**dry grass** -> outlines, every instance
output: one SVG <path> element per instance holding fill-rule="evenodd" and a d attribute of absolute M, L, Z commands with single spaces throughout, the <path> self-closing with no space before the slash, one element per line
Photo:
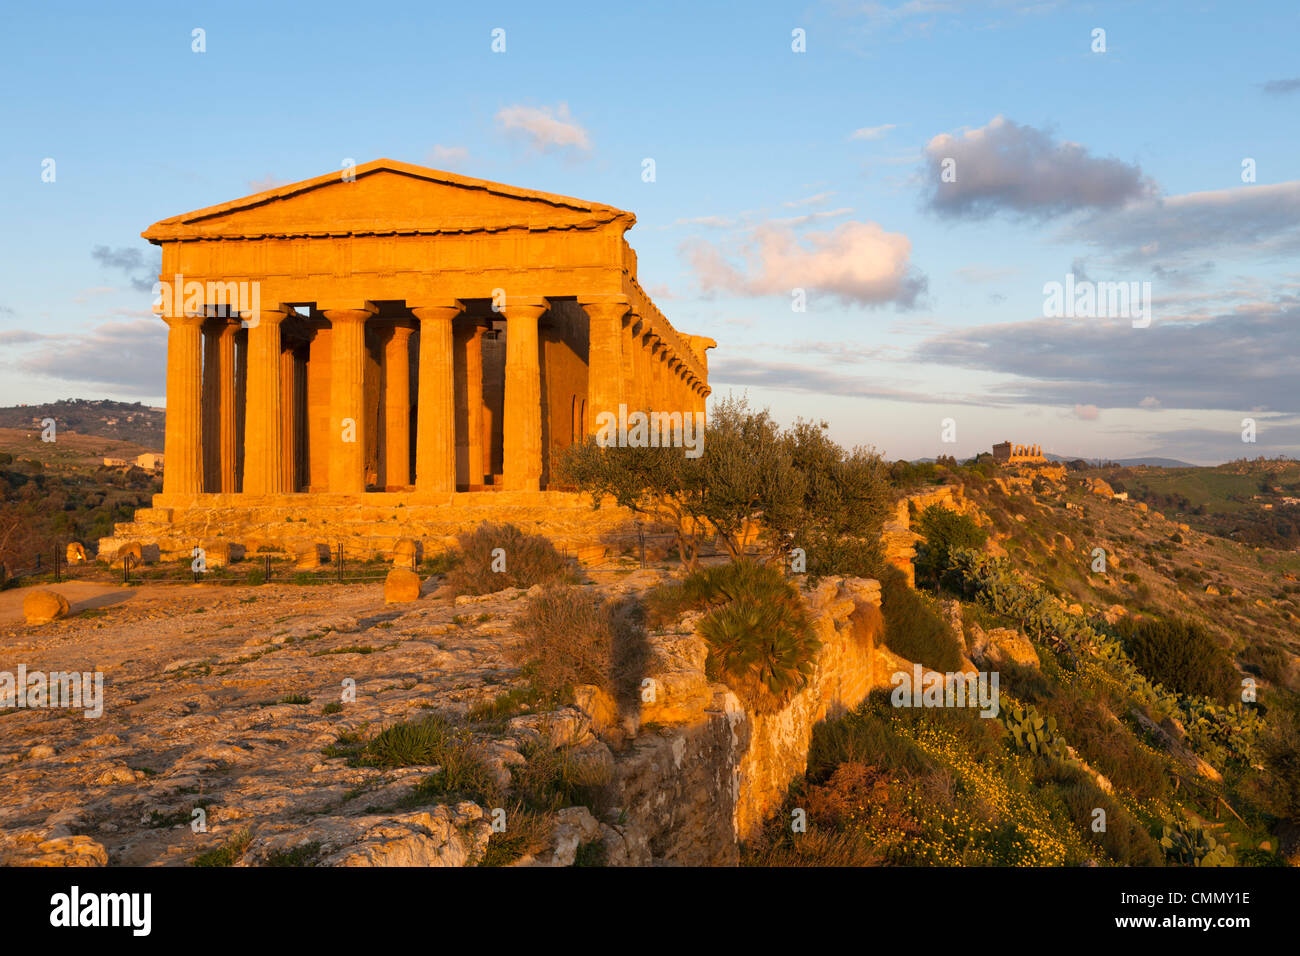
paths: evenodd
<path fill-rule="evenodd" d="M 474 530 L 457 535 L 458 545 L 451 558 L 452 564 L 445 580 L 453 595 L 469 594 L 476 595 L 491 593 L 510 587 L 527 588 L 562 580 L 569 581 L 576 579 L 573 563 L 558 552 L 550 540 L 541 535 L 528 534 L 511 524 L 484 523 Z"/>

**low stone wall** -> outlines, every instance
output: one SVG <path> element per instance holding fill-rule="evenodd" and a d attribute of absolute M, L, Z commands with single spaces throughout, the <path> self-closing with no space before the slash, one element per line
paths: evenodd
<path fill-rule="evenodd" d="M 637 546 L 636 517 L 609 500 L 593 511 L 589 495 L 555 491 L 531 492 L 486 491 L 436 494 L 414 492 L 351 494 L 242 495 L 210 494 L 183 496 L 161 494 L 154 497 L 153 507 L 137 510 L 132 521 L 116 525 L 113 536 L 99 539 L 98 558 L 111 562 L 121 549 L 132 544 L 156 547 L 164 559 L 188 557 L 196 545 L 210 551 L 235 543 L 248 554 L 299 555 L 322 547 L 331 549 L 341 542 L 352 560 L 388 555 L 401 540 L 417 540 L 426 554 L 437 554 L 454 544 L 455 535 L 486 521 L 512 523 L 526 531 L 546 534 L 561 548 L 577 554 L 584 563 L 594 563 Z"/>
<path fill-rule="evenodd" d="M 611 852 L 610 861 L 637 864 L 659 862 L 686 865 L 735 865 L 740 842 L 756 836 L 765 819 L 781 805 L 790 784 L 805 771 L 814 725 L 857 706 L 882 679 L 878 662 L 883 625 L 878 581 L 854 579 L 827 579 L 804 594 L 821 645 L 809 683 L 779 711 L 758 715 L 747 710 L 735 693 L 722 684 L 709 682 L 703 670 L 708 648 L 693 629 L 698 616 L 689 616 L 672 632 L 650 635 L 651 655 L 647 673 L 653 684 L 653 699 L 641 704 L 639 732 L 631 746 L 616 757 L 610 797 L 621 810 L 620 845 Z"/>

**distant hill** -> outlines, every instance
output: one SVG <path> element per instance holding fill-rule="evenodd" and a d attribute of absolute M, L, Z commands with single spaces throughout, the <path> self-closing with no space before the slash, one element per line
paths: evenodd
<path fill-rule="evenodd" d="M 104 400 L 66 399 L 58 402 L 0 408 L 0 427 L 40 432 L 43 419 L 54 418 L 58 433 L 70 433 L 133 443 L 161 453 L 164 443 L 165 410 L 146 406 L 139 403 L 126 403 Z"/>
<path fill-rule="evenodd" d="M 1051 461 L 1064 462 L 1083 460 L 1092 466 L 1098 467 L 1104 464 L 1115 464 L 1128 467 L 1142 466 L 1174 468 L 1186 468 L 1199 467 L 1187 462 L 1175 459 L 1159 457 L 1144 457 L 1120 459 L 1091 459 L 1080 456 L 1061 456 L 1045 452 L 1044 457 Z"/>
<path fill-rule="evenodd" d="M 1154 457 L 1119 459 L 1090 459 L 1083 456 L 1063 456 L 1044 452 L 1044 458 L 1049 461 L 1063 463 L 1082 460 L 1092 467 L 1099 467 L 1112 464 L 1130 467 L 1139 466 L 1178 468 L 1186 468 L 1201 467 L 1177 459 Z M 933 456 L 911 460 L 911 464 L 932 463 L 936 461 Z"/>

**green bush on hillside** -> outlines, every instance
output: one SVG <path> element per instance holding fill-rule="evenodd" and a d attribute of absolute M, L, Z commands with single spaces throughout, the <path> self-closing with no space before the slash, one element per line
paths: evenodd
<path fill-rule="evenodd" d="M 951 551 L 962 548 L 977 549 L 983 547 L 988 533 L 979 527 L 970 517 L 936 505 L 931 505 L 921 513 L 915 529 L 926 539 L 918 548 L 914 564 L 918 578 L 925 578 L 939 584 L 943 576 L 951 570 Z"/>
<path fill-rule="evenodd" d="M 1176 692 L 1209 698 L 1225 705 L 1231 703 L 1240 688 L 1240 678 L 1227 652 L 1217 644 L 1203 628 L 1186 620 L 1122 619 L 1114 626 L 1127 653 L 1139 670 L 1153 680 Z"/>
<path fill-rule="evenodd" d="M 946 621 L 936 612 L 924 598 L 908 586 L 902 572 L 892 567 L 888 567 L 880 573 L 882 589 L 882 610 L 885 621 L 885 643 L 889 649 L 911 661 L 920 663 L 926 667 L 941 672 L 954 672 L 961 669 L 962 649 L 960 641 Z"/>
<path fill-rule="evenodd" d="M 806 684 L 820 642 L 816 639 L 810 618 L 798 592 L 775 566 L 743 560 L 700 568 L 681 581 L 656 588 L 647 598 L 649 627 L 663 627 L 690 609 L 707 611 L 696 626 L 710 648 L 706 665 L 710 678 L 723 680 L 750 705 L 763 712 L 777 709 Z"/>

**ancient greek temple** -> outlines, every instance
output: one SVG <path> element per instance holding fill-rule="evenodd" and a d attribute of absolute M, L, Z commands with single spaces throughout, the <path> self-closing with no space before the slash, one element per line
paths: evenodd
<path fill-rule="evenodd" d="M 435 503 L 458 491 L 542 491 L 550 487 L 554 454 L 594 431 L 598 413 L 628 408 L 701 412 L 709 392 L 706 351 L 715 341 L 676 332 L 638 283 L 636 255 L 624 237 L 636 217 L 620 209 L 383 159 L 159 221 L 142 234 L 162 250 L 161 294 L 155 307 L 168 326 L 164 492 L 154 507 L 185 508 L 207 495 L 238 496 L 401 494 L 409 501 Z"/>

